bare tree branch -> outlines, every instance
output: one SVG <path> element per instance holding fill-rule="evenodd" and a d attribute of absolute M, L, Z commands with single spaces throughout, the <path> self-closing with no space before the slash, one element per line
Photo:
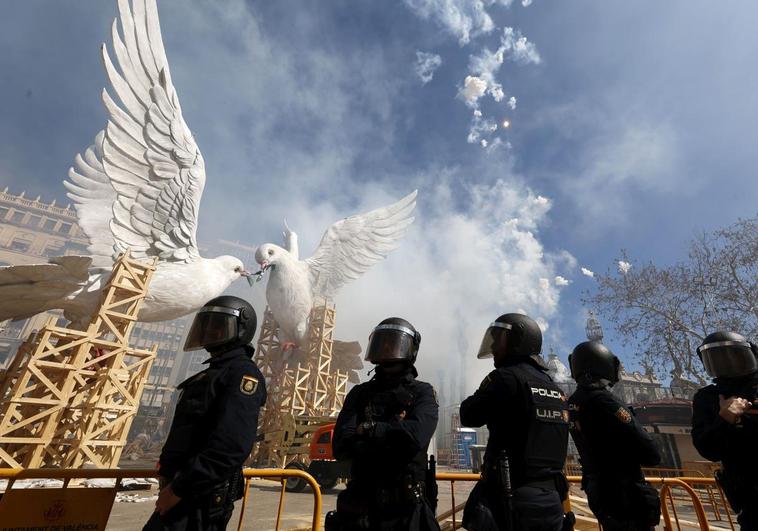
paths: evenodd
<path fill-rule="evenodd" d="M 599 313 L 612 323 L 627 345 L 634 345 L 641 363 L 647 369 L 676 378 L 687 378 L 704 383 L 704 372 L 695 350 L 705 336 L 716 329 L 727 329 L 739 332 L 754 340 L 758 332 L 758 217 L 739 221 L 730 226 L 696 236 L 690 242 L 688 260 L 665 267 L 634 262 L 623 250 L 620 260 L 634 264 L 624 273 L 610 270 L 605 274 L 597 274 L 597 290 L 584 298 L 584 303 L 595 307 Z"/>

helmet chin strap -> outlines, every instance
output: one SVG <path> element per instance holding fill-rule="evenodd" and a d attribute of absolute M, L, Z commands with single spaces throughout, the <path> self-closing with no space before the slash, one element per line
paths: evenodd
<path fill-rule="evenodd" d="M 223 344 L 206 349 L 209 353 L 211 357 L 217 357 L 222 354 L 229 351 L 239 347 L 243 346 L 240 342 L 239 338 L 236 339 Z"/>
<path fill-rule="evenodd" d="M 216 357 L 218 356 L 227 350 L 226 345 L 222 345 L 222 346 L 215 347 L 207 349 L 211 357 Z"/>

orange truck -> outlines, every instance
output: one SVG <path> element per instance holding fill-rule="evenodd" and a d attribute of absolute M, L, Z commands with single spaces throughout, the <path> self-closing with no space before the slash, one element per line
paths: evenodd
<path fill-rule="evenodd" d="M 332 440 L 335 423 L 330 423 L 321 426 L 313 433 L 309 448 L 308 462 L 298 461 L 292 461 L 285 468 L 304 470 L 313 476 L 319 484 L 322 490 L 327 490 L 335 487 L 339 481 L 349 479 L 350 469 L 350 461 L 335 461 L 332 452 Z M 291 478 L 287 480 L 286 490 L 292 492 L 302 492 L 308 484 L 301 479 Z"/>

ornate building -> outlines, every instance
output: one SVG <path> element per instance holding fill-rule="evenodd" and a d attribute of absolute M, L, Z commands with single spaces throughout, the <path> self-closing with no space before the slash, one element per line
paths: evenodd
<path fill-rule="evenodd" d="M 640 373 L 639 371 L 627 372 L 622 362 L 620 369 L 619 381 L 612 389 L 613 393 L 622 401 L 628 404 L 658 400 L 671 397 L 671 389 L 664 388 L 662 384 L 652 372 Z M 549 372 L 555 381 L 569 394 L 575 389 L 575 382 L 570 377 L 570 371 L 551 350 L 547 363 L 550 368 Z M 602 327 L 594 312 L 589 310 L 585 329 L 588 340 L 602 342 L 604 336 Z"/>
<path fill-rule="evenodd" d="M 657 443 L 662 456 L 661 466 L 699 472 L 709 470 L 709 465 L 704 463 L 692 445 L 690 434 L 691 428 L 691 401 L 680 397 L 689 398 L 694 384 L 671 380 L 671 387 L 665 387 L 652 372 L 642 373 L 638 371 L 628 372 L 621 363 L 619 381 L 611 390 L 622 402 L 633 406 L 638 420 L 653 437 Z M 571 394 L 577 387 L 568 369 L 551 350 L 547 363 L 550 375 L 567 394 Z M 603 330 L 594 312 L 589 312 L 586 327 L 587 340 L 603 341 Z M 570 462 L 576 459 L 576 449 L 571 443 L 569 447 Z"/>

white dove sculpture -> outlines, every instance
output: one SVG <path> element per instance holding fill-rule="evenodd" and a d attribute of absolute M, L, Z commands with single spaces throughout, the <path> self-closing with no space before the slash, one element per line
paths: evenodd
<path fill-rule="evenodd" d="M 69 181 L 64 183 L 75 205 L 80 225 L 89 238 L 91 257 L 56 257 L 47 264 L 0 268 L 0 320 L 24 318 L 49 309 L 63 309 L 67 318 L 76 323 L 86 323 L 98 307 L 101 289 L 117 256 L 128 248 L 134 258 L 159 258 L 139 319 L 145 321 L 169 320 L 191 313 L 224 291 L 234 280 L 247 275 L 240 260 L 229 255 L 210 259 L 199 256 L 196 238 L 199 205 L 205 182 L 205 170 L 203 158 L 184 119 L 170 74 L 162 40 L 155 0 L 118 0 L 121 36 L 115 19 L 112 26 L 113 48 L 120 71 L 111 60 L 106 45 L 102 45 L 102 56 L 109 81 L 120 103 L 116 103 L 104 88 L 102 98 L 109 115 L 106 127 L 96 137 L 94 145 L 75 158 L 75 167 L 69 170 Z"/>
<path fill-rule="evenodd" d="M 380 261 L 399 244 L 400 239 L 414 219 L 411 215 L 415 207 L 417 190 L 393 204 L 361 215 L 352 216 L 336 222 L 325 232 L 314 254 L 305 260 L 300 260 L 296 234 L 286 227 L 285 236 L 285 248 L 269 243 L 261 245 L 256 251 L 255 257 L 262 271 L 270 271 L 266 291 L 267 303 L 280 329 L 280 341 L 285 352 L 305 344 L 308 328 L 308 319 L 315 297 L 332 297 L 341 286 L 365 273 L 371 266 Z"/>

